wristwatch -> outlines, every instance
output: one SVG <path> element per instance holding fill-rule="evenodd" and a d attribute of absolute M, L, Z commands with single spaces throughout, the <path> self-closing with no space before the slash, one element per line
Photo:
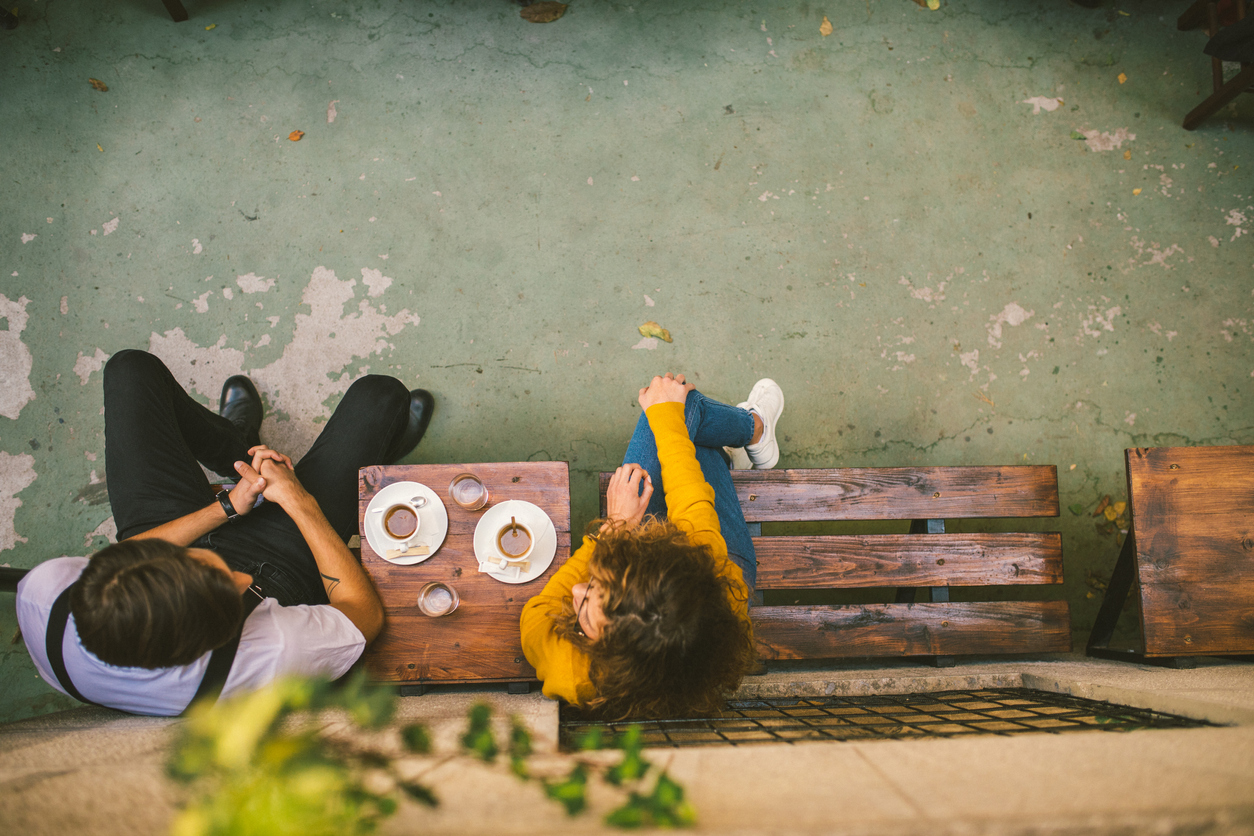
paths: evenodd
<path fill-rule="evenodd" d="M 241 515 L 235 508 L 231 499 L 229 491 L 224 490 L 217 493 L 217 499 L 227 516 L 227 521 L 233 520 Z"/>

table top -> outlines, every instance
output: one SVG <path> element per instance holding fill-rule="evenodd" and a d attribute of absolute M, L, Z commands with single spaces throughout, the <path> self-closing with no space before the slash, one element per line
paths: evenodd
<path fill-rule="evenodd" d="M 571 554 L 569 476 L 566 462 L 521 462 L 515 463 L 394 465 L 366 467 L 359 472 L 359 531 L 370 500 L 383 488 L 398 481 L 414 481 L 428 486 L 441 498 L 448 512 L 449 530 L 443 545 L 425 562 L 409 566 L 392 564 L 375 553 L 364 535 L 361 539 L 362 564 L 378 588 L 386 612 L 386 627 L 363 656 L 372 680 L 423 683 L 466 681 L 523 681 L 535 679 L 535 672 L 522 655 L 519 620 L 523 605 L 540 590 Z M 499 502 L 511 499 L 528 501 L 542 508 L 552 520 L 557 534 L 557 552 L 550 567 L 536 579 L 523 584 L 506 584 L 480 572 L 472 544 L 475 528 L 483 514 Z M 461 603 L 453 614 L 434 618 L 423 615 L 416 605 L 418 589 L 429 581 L 442 581 L 456 588 Z M 485 508 L 473 512 L 462 509 L 449 498 L 448 487 L 454 476 L 465 471 L 476 474 L 488 487 L 489 501 Z"/>

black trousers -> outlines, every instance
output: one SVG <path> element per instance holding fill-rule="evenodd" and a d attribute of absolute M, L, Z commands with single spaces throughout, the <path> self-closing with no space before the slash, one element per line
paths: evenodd
<path fill-rule="evenodd" d="M 144 351 L 125 350 L 110 357 L 104 373 L 106 481 L 120 541 L 208 506 L 216 496 L 198 463 L 223 476 L 238 480 L 233 463 L 249 460 L 245 438 L 233 424 L 191 399 L 160 360 Z M 388 376 L 369 375 L 354 381 L 310 450 L 295 467 L 295 474 L 320 506 L 331 525 L 345 541 L 357 531 L 359 467 L 382 463 L 392 444 L 405 429 L 409 416 L 409 392 L 401 382 Z M 233 570 L 252 574 L 264 593 L 284 606 L 328 603 L 313 555 L 293 520 L 276 504 L 267 502 L 201 538 L 193 546 L 215 550 Z"/>

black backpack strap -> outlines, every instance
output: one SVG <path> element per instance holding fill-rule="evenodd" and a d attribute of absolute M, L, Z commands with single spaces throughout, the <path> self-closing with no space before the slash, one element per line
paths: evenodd
<path fill-rule="evenodd" d="M 250 587 L 243 595 L 243 616 L 240 629 L 230 641 L 216 649 L 212 653 L 206 671 L 198 689 L 180 716 L 184 716 L 199 700 L 206 699 L 214 703 L 218 698 L 225 685 L 240 643 L 244 623 L 264 598 L 254 587 Z"/>
<path fill-rule="evenodd" d="M 72 683 L 65 665 L 63 654 L 63 642 L 70 612 L 70 598 L 76 583 L 71 585 L 61 592 L 51 608 L 46 633 L 46 654 L 50 665 L 59 683 L 70 695 L 81 702 L 93 705 L 99 705 L 84 697 Z"/>

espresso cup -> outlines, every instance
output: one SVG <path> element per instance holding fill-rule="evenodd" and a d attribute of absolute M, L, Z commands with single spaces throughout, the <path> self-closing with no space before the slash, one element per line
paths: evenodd
<path fill-rule="evenodd" d="M 498 552 L 506 561 L 513 562 L 525 560 L 534 546 L 534 535 L 530 528 L 511 517 L 510 522 L 505 525 L 497 532 L 496 541 Z"/>
<path fill-rule="evenodd" d="M 427 505 L 427 498 L 423 496 L 416 496 L 408 500 L 403 500 L 392 504 L 382 511 L 381 527 L 385 536 L 396 543 L 406 544 L 417 534 L 421 524 L 419 509 Z"/>

